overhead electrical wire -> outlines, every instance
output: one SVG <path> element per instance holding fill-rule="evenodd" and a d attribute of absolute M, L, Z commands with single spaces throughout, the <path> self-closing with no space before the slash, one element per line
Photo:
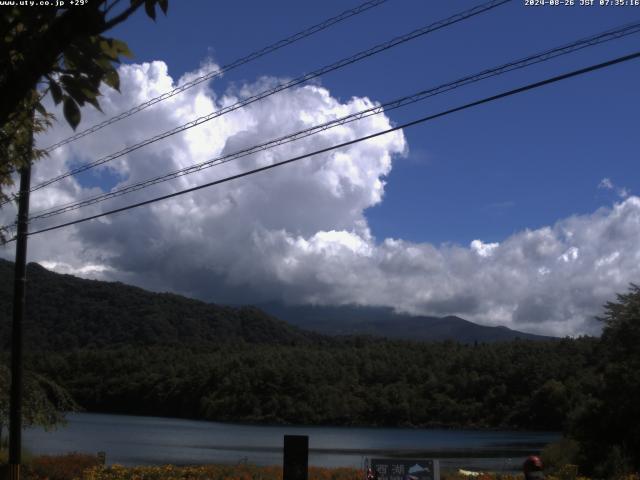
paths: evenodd
<path fill-rule="evenodd" d="M 32 214 L 29 218 L 30 222 L 55 216 L 130 193 L 183 176 L 191 174 L 247 156 L 310 136 L 332 128 L 418 102 L 445 92 L 492 77 L 540 63 L 593 46 L 640 32 L 640 22 L 636 22 L 580 39 L 573 42 L 506 63 L 441 85 L 406 96 L 302 130 L 250 147 L 177 170 L 78 201 L 55 206 Z"/>
<path fill-rule="evenodd" d="M 65 178 L 72 176 L 121 157 L 145 146 L 194 127 L 284 90 L 288 89 L 330 72 L 346 66 L 419 37 L 480 14 L 512 1 L 513 0 L 490 0 L 490 1 L 415 30 L 404 35 L 396 37 L 390 40 L 321 68 L 290 81 L 280 84 L 273 88 L 266 90 L 219 110 L 213 112 L 207 115 L 199 117 L 187 123 L 89 163 L 44 181 L 32 187 L 29 192 L 36 191 Z M 8 200 L 0 204 L 1 206 L 11 201 Z"/>
<path fill-rule="evenodd" d="M 307 158 L 351 145 L 396 131 L 407 128 L 484 104 L 535 89 L 547 85 L 635 59 L 640 58 L 640 51 L 583 68 L 535 82 L 463 105 L 434 114 L 381 131 L 329 147 L 321 149 L 272 164 L 197 186 L 112 210 L 28 233 L 30 236 L 67 227 L 153 203 L 186 194 L 195 191 L 224 183 L 298 161 Z"/>
<path fill-rule="evenodd" d="M 389 0 L 369 0 L 324 21 L 251 53 L 217 69 L 212 70 L 173 89 L 138 105 L 62 140 L 44 149 L 48 153 L 59 147 L 96 132 L 112 124 L 129 117 L 149 107 L 174 96 L 197 85 L 223 75 L 233 69 L 257 59 L 328 28 L 342 21 L 385 3 Z"/>

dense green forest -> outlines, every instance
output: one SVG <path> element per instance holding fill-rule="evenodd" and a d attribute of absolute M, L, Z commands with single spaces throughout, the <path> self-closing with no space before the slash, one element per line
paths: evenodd
<path fill-rule="evenodd" d="M 593 339 L 569 340 L 548 343 L 520 341 L 491 345 L 463 346 L 452 342 L 425 344 L 353 338 L 322 345 L 280 346 L 245 344 L 194 348 L 180 347 L 127 347 L 42 354 L 31 356 L 32 367 L 67 388 L 76 401 L 91 411 L 189 417 L 225 421 L 280 423 L 434 426 L 497 428 L 504 427 L 550 430 L 561 430 L 571 411 L 585 401 L 585 395 L 595 380 L 592 368 L 596 345 Z"/>
<path fill-rule="evenodd" d="M 307 332 L 280 321 L 255 308 L 232 308 L 206 304 L 174 295 L 153 293 L 120 284 L 89 281 L 55 274 L 33 264 L 29 269 L 27 344 L 27 370 L 36 376 L 64 389 L 82 407 L 89 411 L 182 417 L 223 421 L 271 423 L 498 428 L 562 431 L 579 443 L 575 460 L 588 472 L 603 473 L 640 468 L 640 349 L 640 289 L 635 287 L 604 307 L 603 337 L 537 341 L 519 340 L 497 343 L 415 342 L 359 336 L 331 337 Z M 0 364 L 8 362 L 10 295 L 9 282 L 0 283 Z M 7 390 L 7 375 L 0 375 L 0 408 Z M 0 269 L 9 270 L 10 262 L 0 262 Z"/>

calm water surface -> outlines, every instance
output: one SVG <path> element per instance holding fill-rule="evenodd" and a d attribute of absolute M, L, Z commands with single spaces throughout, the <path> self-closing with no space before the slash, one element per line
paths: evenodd
<path fill-rule="evenodd" d="M 310 465 L 331 467 L 340 466 L 362 467 L 366 459 L 391 456 L 425 458 L 439 458 L 442 469 L 453 468 L 504 470 L 517 470 L 527 455 L 539 452 L 544 445 L 559 438 L 558 433 L 420 429 L 287 426 L 262 426 L 208 422 L 166 418 L 79 413 L 68 415 L 68 425 L 50 433 L 39 429 L 27 429 L 24 434 L 24 444 L 31 452 L 41 454 L 56 454 L 74 451 L 94 454 L 99 451 L 106 452 L 107 464 L 118 463 L 123 465 L 234 463 L 245 461 L 260 465 L 282 464 L 282 440 L 284 434 L 309 435 Z"/>

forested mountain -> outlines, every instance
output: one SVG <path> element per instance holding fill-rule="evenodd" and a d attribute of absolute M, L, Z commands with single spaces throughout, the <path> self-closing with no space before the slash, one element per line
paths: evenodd
<path fill-rule="evenodd" d="M 554 338 L 516 331 L 503 326 L 494 327 L 482 326 L 455 316 L 438 317 L 428 316 L 413 316 L 395 313 L 392 308 L 382 307 L 344 306 L 291 306 L 273 302 L 257 305 L 263 310 L 293 325 L 309 330 L 329 335 L 370 335 L 396 339 L 423 341 L 436 341 L 453 340 L 464 343 L 508 341 L 517 338 L 531 340 L 547 340 Z"/>
<path fill-rule="evenodd" d="M 68 389 L 75 400 L 90 411 L 162 415 L 230 421 L 325 424 L 464 426 L 560 429 L 571 411 L 583 403 L 593 381 L 592 367 L 595 363 L 596 339 L 531 341 L 525 340 L 464 345 L 456 342 L 425 343 L 358 336 L 330 337 L 301 330 L 252 307 L 231 308 L 214 305 L 166 293 L 153 293 L 123 284 L 87 280 L 51 272 L 36 264 L 28 265 L 27 334 L 30 368 Z M 0 261 L 0 340 L 8 346 L 13 263 Z"/>
<path fill-rule="evenodd" d="M 252 307 L 248 306 L 230 307 L 211 304 L 168 293 L 154 293 L 120 283 L 88 280 L 49 271 L 34 262 L 28 265 L 27 322 L 25 329 L 28 344 L 37 348 L 57 350 L 84 347 L 102 347 L 130 344 L 141 345 L 202 344 L 239 341 L 285 345 L 321 341 L 322 335 L 370 335 L 398 339 L 429 341 L 455 340 L 464 343 L 506 341 L 516 338 L 542 340 L 551 338 L 518 332 L 504 327 L 486 327 L 455 317 L 414 317 L 396 314 L 388 308 L 291 306 L 273 303 Z M 7 347 L 13 283 L 13 263 L 0 259 L 0 348 Z"/>
<path fill-rule="evenodd" d="M 274 318 L 255 307 L 235 308 L 213 305 L 170 294 L 157 294 L 117 283 L 96 282 L 53 273 L 33 263 L 28 268 L 29 279 L 26 371 L 62 387 L 87 411 L 169 416 L 238 422 L 355 425 L 521 428 L 533 430 L 561 430 L 580 442 L 579 456 L 571 460 L 604 478 L 604 471 L 627 471 L 614 466 L 640 466 L 638 424 L 640 413 L 637 400 L 640 389 L 638 347 L 640 340 L 640 287 L 632 285 L 630 294 L 619 295 L 618 302 L 605 305 L 604 336 L 530 341 L 521 339 L 499 342 L 424 342 L 386 339 L 373 336 L 328 336 L 305 331 Z M 12 263 L 0 260 L 0 344 L 0 365 L 7 364 L 12 283 Z M 376 322 L 375 312 L 357 311 L 353 322 Z M 6 390 L 6 379 L 0 378 L 0 393 Z M 313 313 L 326 318 L 321 308 Z"/>
<path fill-rule="evenodd" d="M 322 337 L 287 324 L 254 307 L 231 308 L 207 303 L 168 293 L 154 293 L 124 284 L 81 279 L 73 276 L 54 273 L 33 262 L 28 267 L 27 310 L 25 332 L 27 346 L 48 350 L 66 350 L 85 347 L 98 348 L 128 344 L 139 345 L 199 345 L 212 343 L 237 342 L 262 343 L 285 345 L 320 341 Z M 0 348 L 8 347 L 13 287 L 13 263 L 0 259 Z"/>

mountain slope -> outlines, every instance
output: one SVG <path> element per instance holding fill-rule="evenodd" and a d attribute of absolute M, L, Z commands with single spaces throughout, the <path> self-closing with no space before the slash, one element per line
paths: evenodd
<path fill-rule="evenodd" d="M 320 336 L 289 325 L 254 307 L 231 308 L 207 303 L 168 293 L 154 293 L 124 284 L 81 279 L 70 275 L 62 275 L 50 271 L 33 262 L 28 265 L 27 318 L 24 331 L 27 343 L 30 347 L 58 350 L 87 347 L 98 348 L 108 346 L 129 344 L 140 345 L 184 344 L 190 346 L 211 343 L 225 343 L 238 342 L 278 344 L 286 345 L 312 342 L 318 340 Z M 0 259 L 0 348 L 8 348 L 10 337 L 9 333 L 13 288 L 13 263 Z"/>
<path fill-rule="evenodd" d="M 394 339 L 425 341 L 453 340 L 464 343 L 508 341 L 517 338 L 531 340 L 546 340 L 550 338 L 519 332 L 503 327 L 486 327 L 455 317 L 414 317 L 394 313 L 390 308 L 348 306 L 344 307 L 294 306 L 272 303 L 251 307 L 231 307 L 215 305 L 169 293 L 155 293 L 121 283 L 88 280 L 49 271 L 32 262 L 28 267 L 26 340 L 29 347 L 58 350 L 89 347 L 94 348 L 122 345 L 198 345 L 242 342 L 280 345 L 303 344 L 327 340 L 326 335 L 369 335 Z M 8 348 L 13 284 L 13 263 L 0 259 L 0 349 Z"/>
<path fill-rule="evenodd" d="M 259 304 L 259 308 L 289 323 L 305 329 L 328 335 L 371 335 L 397 339 L 425 341 L 437 341 L 452 340 L 464 343 L 508 341 L 518 338 L 529 340 L 547 340 L 554 338 L 521 332 L 504 327 L 491 327 L 479 325 L 455 316 L 438 317 L 420 316 L 412 316 L 394 313 L 392 308 L 352 306 L 333 307 L 321 306 L 288 306 L 278 303 Z"/>

